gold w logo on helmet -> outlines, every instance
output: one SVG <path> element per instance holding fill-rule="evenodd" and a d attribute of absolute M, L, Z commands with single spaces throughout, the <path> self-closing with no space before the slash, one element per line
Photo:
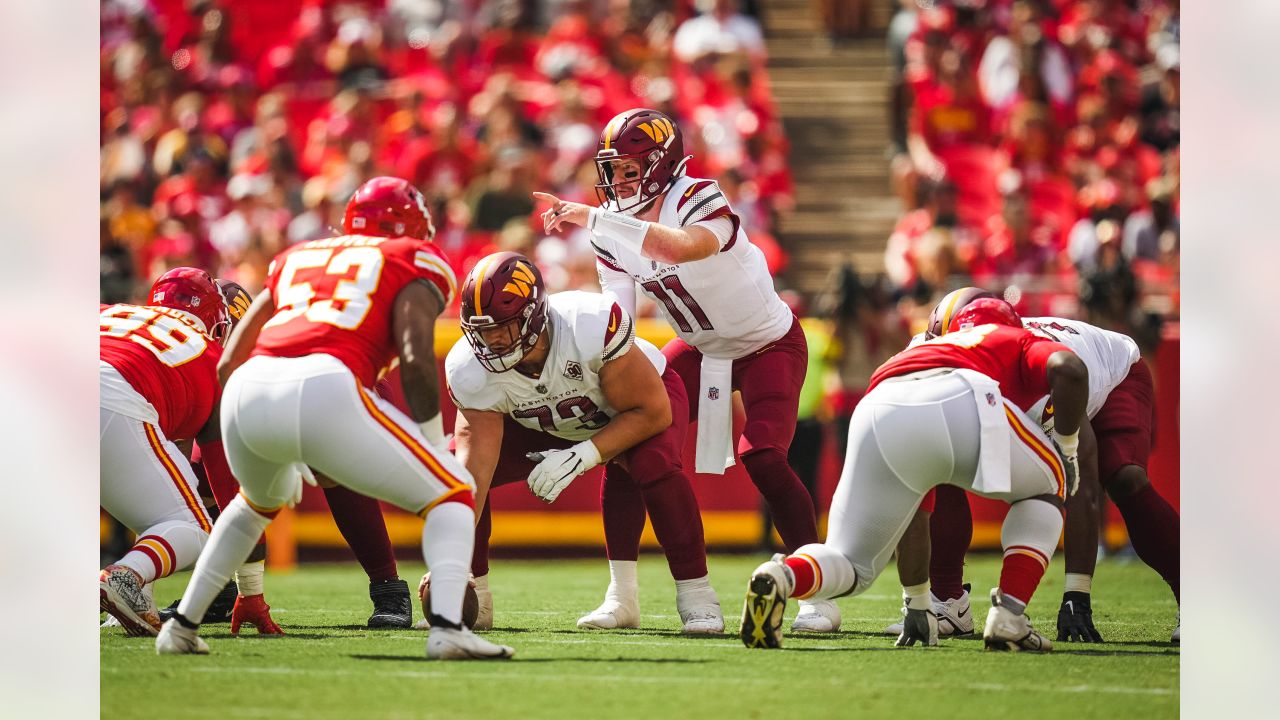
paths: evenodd
<path fill-rule="evenodd" d="M 642 123 L 638 127 L 644 132 L 654 141 L 659 143 L 663 142 L 674 133 L 674 128 L 672 123 L 669 119 L 663 118 L 659 118 L 649 122 Z"/>
<path fill-rule="evenodd" d="M 532 292 L 532 288 L 536 281 L 532 269 L 522 262 L 517 262 L 512 271 L 512 279 L 504 286 L 503 290 L 519 296 L 523 298 L 529 298 Z"/>

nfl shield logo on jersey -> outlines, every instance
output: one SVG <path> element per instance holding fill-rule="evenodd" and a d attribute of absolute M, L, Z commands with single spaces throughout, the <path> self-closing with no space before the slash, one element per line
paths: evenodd
<path fill-rule="evenodd" d="M 575 361 L 568 361 L 563 374 L 568 379 L 580 381 L 584 378 L 580 364 Z"/>
<path fill-rule="evenodd" d="M 710 387 L 708 390 L 708 399 L 713 401 L 719 399 L 719 395 L 720 393 L 718 387 Z"/>

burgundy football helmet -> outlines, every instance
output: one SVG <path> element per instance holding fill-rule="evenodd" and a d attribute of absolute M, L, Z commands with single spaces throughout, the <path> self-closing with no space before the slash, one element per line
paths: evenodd
<path fill-rule="evenodd" d="M 1010 303 L 998 298 L 987 298 L 983 297 L 973 301 L 956 313 L 948 327 L 948 332 L 954 332 L 979 325 L 992 324 L 1023 328 L 1021 318 Z"/>
<path fill-rule="evenodd" d="M 239 284 L 231 280 L 216 279 L 215 282 L 223 296 L 229 320 L 233 328 L 242 319 L 252 303 L 252 296 Z"/>
<path fill-rule="evenodd" d="M 224 341 L 231 327 L 223 295 L 209 274 L 203 270 L 191 267 L 179 267 L 168 271 L 155 281 L 150 292 L 147 304 L 175 309 L 187 312 L 203 323 L 206 334 L 218 342 Z"/>
<path fill-rule="evenodd" d="M 484 367 L 491 372 L 504 372 L 517 365 L 534 346 L 546 326 L 548 318 L 548 304 L 544 282 L 535 264 L 524 256 L 513 252 L 500 252 L 483 257 L 468 275 L 461 290 L 461 326 L 476 356 Z"/>
<path fill-rule="evenodd" d="M 409 182 L 400 178 L 383 176 L 372 178 L 359 187 L 348 202 L 343 219 L 343 232 L 348 234 L 389 237 L 407 236 L 432 241 L 436 232 L 424 196 Z"/>
<path fill-rule="evenodd" d="M 601 133 L 595 160 L 600 181 L 595 187 L 602 208 L 630 214 L 639 211 L 668 189 L 676 179 L 684 174 L 684 167 L 690 157 L 685 155 L 681 131 L 677 125 L 663 113 L 649 109 L 637 108 L 622 112 L 609 121 Z M 617 171 L 617 162 L 629 159 L 640 161 L 640 173 L 621 177 Z M 635 185 L 635 193 L 629 197 L 622 197 L 618 189 Z"/>
<path fill-rule="evenodd" d="M 934 308 L 929 315 L 927 328 L 925 334 L 926 340 L 946 334 L 950 328 L 951 322 L 958 312 L 974 301 L 981 298 L 997 298 L 998 296 L 993 293 L 978 287 L 964 287 L 948 293 Z"/>

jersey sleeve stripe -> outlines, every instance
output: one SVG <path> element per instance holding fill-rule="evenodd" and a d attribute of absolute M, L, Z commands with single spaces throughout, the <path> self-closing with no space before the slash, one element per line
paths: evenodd
<path fill-rule="evenodd" d="M 448 296 L 445 300 L 447 305 L 457 295 L 457 282 L 456 275 L 450 266 L 439 258 L 423 251 L 415 253 L 415 266 L 434 272 L 444 278 L 448 288 Z"/>
<path fill-rule="evenodd" d="M 613 359 L 623 351 L 631 346 L 634 341 L 634 327 L 629 318 L 627 318 L 625 327 L 620 335 L 621 340 L 615 344 L 613 348 L 607 350 L 603 357 L 603 361 L 607 362 Z"/>
<path fill-rule="evenodd" d="M 411 435 L 378 408 L 357 380 L 356 389 L 365 408 L 372 417 L 403 445 L 447 488 L 453 491 L 471 488 L 468 484 L 450 474 L 429 451 Z"/>
<path fill-rule="evenodd" d="M 599 263 L 612 270 L 625 273 L 614 256 L 605 251 L 593 242 L 592 246 L 596 253 L 597 259 Z"/>
<path fill-rule="evenodd" d="M 200 528 L 206 532 L 211 532 L 211 524 L 204 512 L 203 506 L 195 496 L 185 477 L 169 455 L 154 426 L 148 423 L 144 423 L 145 432 L 149 443 L 158 460 L 179 492 L 188 508 L 192 511 Z"/>
<path fill-rule="evenodd" d="M 683 226 L 688 223 L 691 217 L 696 214 L 698 210 L 717 199 L 723 199 L 723 193 L 718 192 L 704 199 L 684 214 L 680 220 L 680 225 Z"/>
<path fill-rule="evenodd" d="M 677 212 L 679 212 L 689 200 L 698 194 L 703 189 L 712 184 L 711 180 L 705 180 L 694 183 L 680 198 L 677 204 Z"/>

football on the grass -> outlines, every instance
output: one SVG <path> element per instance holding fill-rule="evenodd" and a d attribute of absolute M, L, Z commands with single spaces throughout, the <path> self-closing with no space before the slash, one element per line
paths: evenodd
<path fill-rule="evenodd" d="M 479 609 L 479 602 L 475 587 L 475 579 L 469 579 L 464 595 L 462 614 L 462 622 L 468 628 L 473 628 L 478 617 Z M 424 619 L 430 615 L 430 572 L 423 576 L 419 587 L 422 615 Z"/>

